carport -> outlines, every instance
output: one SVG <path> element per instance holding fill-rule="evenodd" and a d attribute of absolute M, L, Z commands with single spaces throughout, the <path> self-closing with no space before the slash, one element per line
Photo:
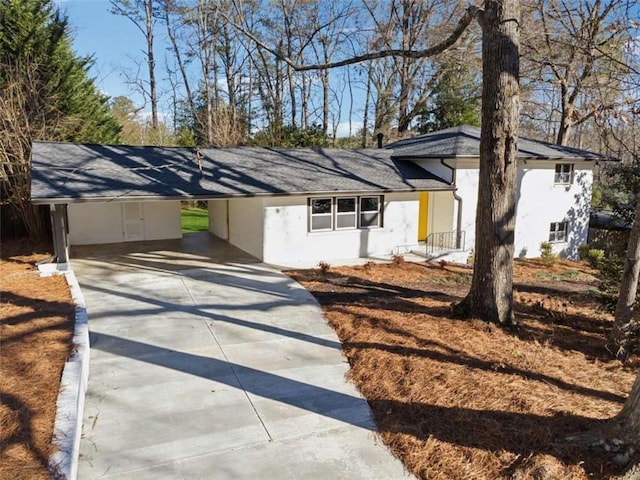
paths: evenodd
<path fill-rule="evenodd" d="M 267 263 L 287 266 L 316 265 L 321 261 L 363 258 L 373 255 L 391 255 L 395 248 L 418 242 L 419 193 L 449 191 L 455 187 L 410 161 L 394 159 L 392 151 L 383 149 L 358 150 L 259 148 L 245 147 L 212 149 L 94 145 L 46 142 L 34 142 L 32 152 L 32 173 L 31 196 L 33 204 L 50 206 L 57 263 L 67 263 L 71 245 L 178 239 L 182 236 L 180 225 L 180 202 L 184 200 L 204 200 L 209 202 L 209 232 Z M 329 207 L 329 213 L 320 211 Z"/>

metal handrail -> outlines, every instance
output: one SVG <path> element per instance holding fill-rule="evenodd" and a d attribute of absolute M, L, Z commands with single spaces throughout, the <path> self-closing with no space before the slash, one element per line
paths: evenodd
<path fill-rule="evenodd" d="M 463 231 L 454 230 L 449 232 L 434 232 L 428 235 L 426 239 L 426 250 L 427 254 L 437 251 L 447 250 L 451 251 L 460 250 L 464 250 L 466 233 Z"/>

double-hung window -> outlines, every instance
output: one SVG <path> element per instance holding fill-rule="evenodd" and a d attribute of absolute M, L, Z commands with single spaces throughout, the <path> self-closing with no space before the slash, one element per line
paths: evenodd
<path fill-rule="evenodd" d="M 382 226 L 382 214 L 383 196 L 361 196 L 345 197 L 310 198 L 309 202 L 309 231 L 313 232 L 339 230 L 378 228 Z"/>
<path fill-rule="evenodd" d="M 360 197 L 360 223 L 359 221 L 360 228 L 369 228 L 380 227 L 381 223 L 380 212 L 380 196 L 369 196 L 367 197 Z"/>
<path fill-rule="evenodd" d="M 357 225 L 357 215 L 356 210 L 357 202 L 357 198 L 353 197 L 348 197 L 344 198 L 336 198 L 336 229 L 355 229 Z"/>
<path fill-rule="evenodd" d="M 332 198 L 315 198 L 310 200 L 310 229 L 314 231 L 333 230 L 333 202 Z"/>
<path fill-rule="evenodd" d="M 559 185 L 568 185 L 572 184 L 573 180 L 573 174 L 574 166 L 575 165 L 571 164 L 560 163 L 555 165 L 554 184 Z"/>
<path fill-rule="evenodd" d="M 549 237 L 549 242 L 567 242 L 568 222 L 564 221 L 562 222 L 554 222 L 550 224 Z"/>

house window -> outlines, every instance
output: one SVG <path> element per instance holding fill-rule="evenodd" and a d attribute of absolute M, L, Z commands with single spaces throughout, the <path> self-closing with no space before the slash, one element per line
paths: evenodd
<path fill-rule="evenodd" d="M 568 222 L 565 221 L 561 222 L 554 222 L 550 224 L 549 237 L 549 242 L 566 242 L 567 240 Z"/>
<path fill-rule="evenodd" d="M 309 200 L 309 231 L 313 232 L 362 228 L 374 228 L 382 226 L 382 212 L 383 196 L 363 196 L 356 197 L 313 198 Z"/>
<path fill-rule="evenodd" d="M 356 222 L 357 218 L 356 209 L 357 200 L 354 196 L 353 198 L 336 198 L 336 229 L 356 228 Z"/>
<path fill-rule="evenodd" d="M 573 177 L 573 164 L 555 164 L 555 170 L 554 183 L 561 185 L 568 185 L 572 183 Z"/>
<path fill-rule="evenodd" d="M 333 203 L 331 198 L 315 198 L 310 201 L 311 210 L 310 231 L 316 231 L 331 230 L 333 227 L 333 211 L 332 207 Z"/>
<path fill-rule="evenodd" d="M 360 197 L 360 228 L 369 228 L 380 227 L 381 223 L 380 206 L 380 197 L 376 196 L 370 197 Z"/>

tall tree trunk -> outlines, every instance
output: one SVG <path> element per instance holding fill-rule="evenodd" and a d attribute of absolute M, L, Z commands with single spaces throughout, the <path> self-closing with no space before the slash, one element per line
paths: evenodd
<path fill-rule="evenodd" d="M 325 69 L 322 73 L 323 97 L 323 106 L 322 123 L 323 139 L 326 141 L 328 137 L 329 110 L 329 71 Z"/>
<path fill-rule="evenodd" d="M 196 109 L 193 96 L 189 80 L 188 79 L 184 62 L 178 46 L 174 31 L 171 24 L 170 17 L 170 2 L 164 2 L 164 17 L 166 24 L 167 32 L 180 72 L 185 90 L 190 115 L 192 116 L 195 122 Z"/>
<path fill-rule="evenodd" d="M 566 146 L 568 141 L 569 135 L 571 128 L 571 120 L 574 110 L 574 106 L 567 101 L 568 93 L 567 88 L 563 84 L 561 87 L 561 113 L 558 131 L 556 138 L 556 144 L 563 146 Z"/>
<path fill-rule="evenodd" d="M 301 78 L 301 119 L 300 123 L 302 128 L 305 129 L 309 127 L 309 110 L 308 105 L 309 93 L 309 89 L 308 85 L 311 84 L 311 80 L 308 80 L 307 73 L 302 71 Z"/>
<path fill-rule="evenodd" d="M 470 292 L 457 308 L 461 314 L 480 318 L 486 321 L 507 325 L 514 323 L 512 286 L 515 218 L 515 198 L 517 167 L 516 163 L 519 103 L 519 34 L 520 0 L 486 0 L 484 11 L 479 13 L 479 19 L 483 32 L 483 74 L 482 119 L 478 200 L 476 221 L 475 258 L 474 270 Z"/>
<path fill-rule="evenodd" d="M 153 0 L 147 0 L 144 5 L 145 9 L 145 22 L 146 30 L 147 52 L 147 61 L 149 73 L 149 78 L 150 96 L 152 112 L 152 127 L 155 131 L 159 128 L 157 98 L 157 87 L 155 75 L 154 44 L 153 5 Z"/>
<path fill-rule="evenodd" d="M 372 73 L 372 67 L 370 63 L 367 68 L 367 85 L 366 90 L 364 111 L 363 118 L 363 125 L 361 135 L 361 148 L 367 148 L 368 127 L 369 105 L 370 105 L 371 89 L 372 81 L 371 77 Z"/>
<path fill-rule="evenodd" d="M 615 419 L 620 426 L 621 435 L 626 442 L 640 447 L 640 371 L 633 386 L 630 394 L 625 403 L 624 407 Z"/>
<path fill-rule="evenodd" d="M 632 339 L 632 327 L 634 323 L 634 317 L 637 294 L 638 282 L 640 274 L 640 197 L 636 206 L 635 217 L 629 238 L 619 296 L 616 307 L 614 325 L 609 337 L 608 349 L 619 359 L 624 359 L 628 354 L 629 345 Z"/>
<path fill-rule="evenodd" d="M 293 129 L 295 130 L 297 123 L 297 119 L 295 87 L 295 72 L 288 64 L 286 67 L 286 74 L 290 99 L 290 106 L 291 116 L 290 123 Z M 287 44 L 286 53 L 288 58 L 293 58 L 293 52 L 292 47 L 293 35 L 291 29 L 291 17 L 287 9 L 285 2 L 281 0 L 280 5 L 283 16 L 285 37 Z"/>

